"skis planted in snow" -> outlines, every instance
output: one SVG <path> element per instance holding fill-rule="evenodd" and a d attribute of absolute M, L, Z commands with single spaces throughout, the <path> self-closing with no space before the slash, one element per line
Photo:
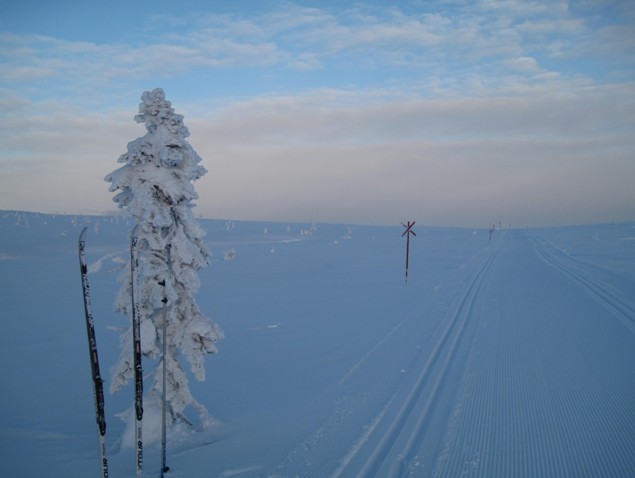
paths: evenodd
<path fill-rule="evenodd" d="M 137 232 L 136 226 L 131 235 L 131 282 L 132 316 L 133 349 L 135 384 L 135 463 L 137 476 L 143 473 L 143 439 L 142 430 L 143 408 L 143 380 L 140 329 L 140 313 L 138 304 L 135 298 L 135 287 L 136 275 L 138 264 L 137 245 L 138 241 Z"/>
<path fill-rule="evenodd" d="M 108 478 L 108 464 L 106 454 L 105 438 L 106 432 L 105 406 L 103 386 L 103 382 L 100 372 L 94 323 L 90 300 L 90 291 L 85 251 L 85 239 L 87 228 L 86 226 L 80 234 L 78 243 L 81 279 L 82 285 L 89 351 L 94 393 L 96 413 L 96 420 L 98 431 L 98 440 L 100 464 L 100 476 L 103 478 Z"/>

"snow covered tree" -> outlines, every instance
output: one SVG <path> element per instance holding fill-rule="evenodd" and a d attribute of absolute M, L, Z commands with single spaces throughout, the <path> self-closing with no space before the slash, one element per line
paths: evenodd
<path fill-rule="evenodd" d="M 198 198 L 192 183 L 208 171 L 198 163 L 202 160 L 185 139 L 189 134 L 181 115 L 176 114 L 161 89 L 143 92 L 136 121 L 145 124 L 148 133 L 128 144 L 127 151 L 118 160 L 123 166 L 105 177 L 111 184 L 109 191 L 117 193 L 112 200 L 136 219 L 138 263 L 134 287 L 136 304 L 140 312 L 141 348 L 143 356 L 158 360 L 154 373 L 154 383 L 144 397 L 144 435 L 147 442 L 158 439 L 157 421 L 152 418 L 160 416 L 162 391 L 162 358 L 163 297 L 168 298 L 166 336 L 168 350 L 166 358 L 168 427 L 173 427 L 177 423 L 189 423 L 184 414 L 185 407 L 191 406 L 198 412 L 201 426 L 206 427 L 209 417 L 206 408 L 193 397 L 189 388 L 187 376 L 180 363 L 182 357 L 188 362 L 196 380 L 205 380 L 204 360 L 206 355 L 218 352 L 215 343 L 224 336 L 213 321 L 201 313 L 193 297 L 199 286 L 197 270 L 208 265 L 210 253 L 203 241 L 204 232 L 192 215 L 193 201 Z M 131 326 L 121 337 L 122 353 L 113 370 L 110 388 L 111 393 L 119 390 L 134 377 L 132 334 Z M 115 304 L 116 311 L 131 316 L 132 312 L 130 266 L 120 276 L 120 287 Z"/>

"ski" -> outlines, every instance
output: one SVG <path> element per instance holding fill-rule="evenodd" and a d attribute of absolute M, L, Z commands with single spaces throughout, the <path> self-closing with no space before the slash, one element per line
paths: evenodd
<path fill-rule="evenodd" d="M 103 382 L 100 372 L 95 331 L 90 299 L 90 289 L 89 285 L 85 251 L 85 239 L 87 228 L 86 226 L 80 234 L 78 244 L 79 252 L 80 270 L 83 294 L 85 316 L 92 376 L 96 413 L 96 420 L 98 431 L 98 441 L 100 464 L 100 476 L 103 478 L 108 478 L 108 464 L 106 454 L 105 438 L 106 432 L 105 405 L 104 399 Z"/>
<path fill-rule="evenodd" d="M 143 384 L 141 347 L 140 330 L 140 314 L 138 304 L 135 298 L 135 288 L 136 274 L 138 265 L 137 248 L 138 239 L 137 236 L 137 228 L 136 226 L 131 235 L 131 283 L 132 317 L 133 347 L 135 383 L 135 446 L 136 450 L 135 457 L 136 474 L 140 476 L 143 472 L 143 437 L 142 430 L 143 408 Z"/>

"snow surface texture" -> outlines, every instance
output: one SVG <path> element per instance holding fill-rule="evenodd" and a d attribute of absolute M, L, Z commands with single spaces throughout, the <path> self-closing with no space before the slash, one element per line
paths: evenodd
<path fill-rule="evenodd" d="M 226 333 L 221 353 L 207 362 L 207 381 L 191 383 L 192 391 L 219 421 L 207 431 L 172 437 L 168 443 L 168 476 L 193 478 L 228 477 L 632 477 L 635 464 L 635 223 L 547 229 L 495 231 L 490 243 L 488 230 L 440 229 L 415 226 L 417 237 L 411 239 L 409 286 L 404 285 L 405 240 L 400 227 L 285 224 L 201 221 L 215 264 L 200 271 L 199 304 L 212 311 Z M 128 327 L 128 319 L 112 311 L 117 278 L 127 259 L 130 221 L 108 217 L 68 217 L 0 212 L 0 257 L 3 333 L 0 337 L 0 449 L 4 476 L 85 478 L 98 475 L 96 429 L 77 256 L 77 237 L 84 225 L 90 225 L 86 248 L 89 264 L 99 264 L 89 276 L 101 364 L 105 370 L 117 362 L 119 331 Z M 133 400 L 132 384 L 106 398 L 111 477 L 134 477 L 133 451 L 119 445 L 125 426 L 114 415 L 129 408 Z M 159 476 L 159 446 L 145 448 L 146 476 Z M 234 261 L 224 261 L 222 251 L 236 250 Z"/>
<path fill-rule="evenodd" d="M 211 420 L 205 407 L 192 396 L 185 371 L 181 367 L 180 356 L 187 360 L 196 380 L 205 380 L 204 356 L 217 352 L 215 343 L 223 337 L 221 330 L 201 312 L 193 296 L 199 289 L 198 270 L 208 265 L 209 251 L 203 241 L 204 232 L 192 215 L 193 200 L 198 197 L 191 183 L 207 172 L 200 164 L 201 159 L 186 140 L 189 134 L 181 115 L 176 114 L 161 89 L 143 92 L 136 121 L 145 124 L 148 133 L 128 144 L 126 152 L 118 160 L 125 165 L 104 178 L 111 183 L 109 190 L 117 193 L 113 200 L 137 221 L 133 234 L 137 238 L 136 271 L 134 279 L 134 299 L 140 315 L 141 350 L 144 357 L 161 358 L 164 313 L 162 300 L 167 297 L 166 366 L 167 371 L 166 398 L 168 406 L 168 427 L 188 425 L 191 421 L 185 416 L 185 410 L 189 405 L 198 412 L 198 425 L 204 429 Z M 112 373 L 111 392 L 121 390 L 134 376 L 132 326 L 121 335 L 121 356 Z M 154 371 L 154 383 L 144 399 L 144 413 L 160 417 L 163 390 L 162 373 L 163 363 L 158 363 Z M 120 288 L 114 308 L 122 314 L 132 316 L 131 275 L 129 265 L 120 276 Z M 121 414 L 128 424 L 123 445 L 134 446 L 134 415 L 130 409 L 127 414 Z M 144 429 L 144 442 L 149 444 L 161 440 L 160 426 Z"/>

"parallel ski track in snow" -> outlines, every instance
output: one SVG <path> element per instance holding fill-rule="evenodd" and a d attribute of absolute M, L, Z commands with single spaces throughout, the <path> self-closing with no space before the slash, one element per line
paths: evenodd
<path fill-rule="evenodd" d="M 531 238 L 534 244 L 536 252 L 543 261 L 559 270 L 571 279 L 577 284 L 590 296 L 597 302 L 623 323 L 631 332 L 635 334 L 635 309 L 627 303 L 627 299 L 623 297 L 620 292 L 596 278 L 591 277 L 589 273 L 583 269 L 577 261 L 564 255 L 545 240 L 539 237 L 533 236 Z"/>
<path fill-rule="evenodd" d="M 466 329 L 473 331 L 475 304 L 496 256 L 496 251 L 486 249 L 469 260 L 474 265 L 469 274 L 465 276 L 462 286 L 449 305 L 432 338 L 435 344 L 416 353 L 408 369 L 415 373 L 399 381 L 391 381 L 393 388 L 380 392 L 382 400 L 373 401 L 374 392 L 368 390 L 338 397 L 333 413 L 313 430 L 280 465 L 271 470 L 269 476 L 281 477 L 300 476 L 304 478 L 343 477 L 357 476 L 364 477 L 380 476 L 395 477 L 406 476 L 416 470 L 422 445 L 428 433 L 430 421 L 444 402 L 442 396 L 446 387 L 450 370 L 454 370 L 461 350 L 465 351 Z M 347 385 L 352 376 L 374 355 L 395 352 L 385 348 L 392 337 L 409 322 L 421 320 L 422 311 L 417 308 L 398 323 L 339 380 L 339 385 Z"/>
<path fill-rule="evenodd" d="M 406 476 L 411 472 L 410 465 L 416 461 L 420 446 L 426 434 L 429 421 L 434 412 L 444 388 L 449 370 L 456 359 L 457 350 L 468 324 L 471 320 L 475 302 L 494 262 L 495 252 L 490 254 L 456 304 L 449 316 L 446 327 L 411 388 L 393 416 L 389 416 L 386 409 L 395 401 L 399 390 L 395 393 L 374 422 L 386 419 L 390 420 L 387 431 L 368 455 L 364 467 L 358 472 L 357 477 L 384 476 L 395 477 Z M 347 463 L 352 461 L 354 454 L 361 452 L 370 435 L 375 431 L 377 423 L 370 423 L 368 432 L 362 436 L 362 442 L 355 445 L 354 452 L 347 455 L 344 462 L 332 477 L 336 477 L 345 472 Z M 414 423 L 414 427 L 405 430 L 406 423 Z M 389 469 L 386 476 L 386 465 Z"/>
<path fill-rule="evenodd" d="M 515 287 L 504 289 L 506 293 L 497 296 L 495 280 L 492 300 L 475 337 L 465 372 L 465 378 L 449 419 L 443 446 L 431 477 L 471 476 L 483 478 L 498 477 L 631 477 L 633 468 L 633 383 L 628 374 L 615 372 L 604 350 L 592 347 L 580 339 L 585 333 L 574 327 L 577 318 L 544 315 L 544 308 L 535 307 L 536 298 L 526 294 L 508 295 Z M 536 258 L 552 268 L 552 262 L 536 251 Z M 626 361 L 633 354 L 622 354 L 614 356 Z M 553 265 L 553 274 L 561 274 L 561 269 Z M 603 330 L 599 325 L 589 331 Z M 543 290 L 549 289 L 549 283 L 544 283 Z"/>

